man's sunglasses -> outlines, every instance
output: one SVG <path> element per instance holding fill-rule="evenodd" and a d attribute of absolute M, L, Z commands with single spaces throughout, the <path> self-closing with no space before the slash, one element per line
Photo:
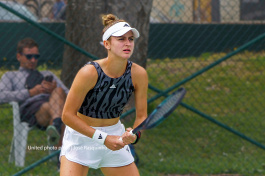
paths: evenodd
<path fill-rule="evenodd" d="M 34 57 L 36 59 L 38 59 L 40 56 L 40 54 L 23 54 L 22 52 L 22 56 L 23 55 L 29 60 L 30 60 Z"/>

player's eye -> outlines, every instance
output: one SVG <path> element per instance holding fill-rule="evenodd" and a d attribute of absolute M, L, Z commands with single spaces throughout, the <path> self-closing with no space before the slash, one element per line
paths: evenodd
<path fill-rule="evenodd" d="M 119 37 L 116 39 L 120 40 L 124 40 L 124 37 Z"/>

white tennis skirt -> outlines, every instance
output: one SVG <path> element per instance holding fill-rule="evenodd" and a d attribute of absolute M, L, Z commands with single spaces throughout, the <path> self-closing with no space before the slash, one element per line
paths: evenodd
<path fill-rule="evenodd" d="M 66 127 L 63 139 L 63 144 L 61 150 L 60 157 L 65 156 L 69 160 L 76 163 L 86 166 L 90 168 L 97 169 L 103 167 L 116 167 L 125 166 L 131 164 L 134 160 L 128 145 L 121 149 L 116 151 L 113 151 L 107 148 L 105 145 L 99 144 L 88 137 L 82 134 L 67 126 Z M 97 129 L 106 133 L 109 135 L 114 135 L 121 136 L 125 131 L 124 125 L 120 121 L 116 124 L 111 126 L 103 127 L 94 127 L 92 128 Z"/>

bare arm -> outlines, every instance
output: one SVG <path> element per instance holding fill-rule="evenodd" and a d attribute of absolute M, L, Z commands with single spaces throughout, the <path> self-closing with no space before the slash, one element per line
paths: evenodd
<path fill-rule="evenodd" d="M 77 113 L 87 93 L 90 89 L 92 89 L 95 84 L 97 79 L 97 75 L 94 69 L 93 70 L 93 66 L 89 65 L 82 68 L 80 70 L 77 74 L 74 80 L 67 97 L 66 100 L 63 111 L 62 118 L 63 122 L 68 126 L 81 133 L 91 138 L 92 138 L 95 131 L 95 130 L 84 122 L 81 118 L 77 116 Z"/>
<path fill-rule="evenodd" d="M 141 67 L 137 69 L 137 73 L 135 73 L 135 102 L 136 114 L 136 118 L 133 127 L 134 128 L 136 127 L 144 121 L 147 117 L 147 97 L 148 83 L 148 79 L 147 72 Z"/>
<path fill-rule="evenodd" d="M 136 114 L 136 118 L 133 127 L 134 128 L 136 127 L 144 121 L 147 117 L 147 99 L 148 81 L 148 77 L 147 73 L 145 69 L 135 64 L 134 64 L 132 68 L 132 79 L 134 84 L 135 90 L 135 102 Z M 126 131 L 127 132 L 123 134 L 123 141 L 125 144 L 129 144 L 134 142 L 136 140 L 136 136 L 134 134 L 133 136 L 128 133 L 132 128 L 127 128 Z"/>

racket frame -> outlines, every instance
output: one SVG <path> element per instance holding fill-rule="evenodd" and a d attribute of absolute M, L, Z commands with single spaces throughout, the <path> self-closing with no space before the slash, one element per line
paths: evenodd
<path fill-rule="evenodd" d="M 152 112 L 143 122 L 130 132 L 130 133 L 135 134 L 139 131 L 141 130 L 154 128 L 155 127 L 157 126 L 171 114 L 176 108 L 180 103 L 184 97 L 186 93 L 186 92 L 185 88 L 182 87 L 178 89 L 178 90 L 174 92 L 159 104 L 156 109 L 152 111 Z M 158 122 L 151 124 L 153 125 L 147 126 L 146 126 L 159 109 L 163 107 L 163 106 L 171 97 L 175 95 L 176 94 L 181 94 L 179 98 L 175 104 L 170 109 L 167 113 L 163 115 L 164 116 L 157 121 Z"/>

